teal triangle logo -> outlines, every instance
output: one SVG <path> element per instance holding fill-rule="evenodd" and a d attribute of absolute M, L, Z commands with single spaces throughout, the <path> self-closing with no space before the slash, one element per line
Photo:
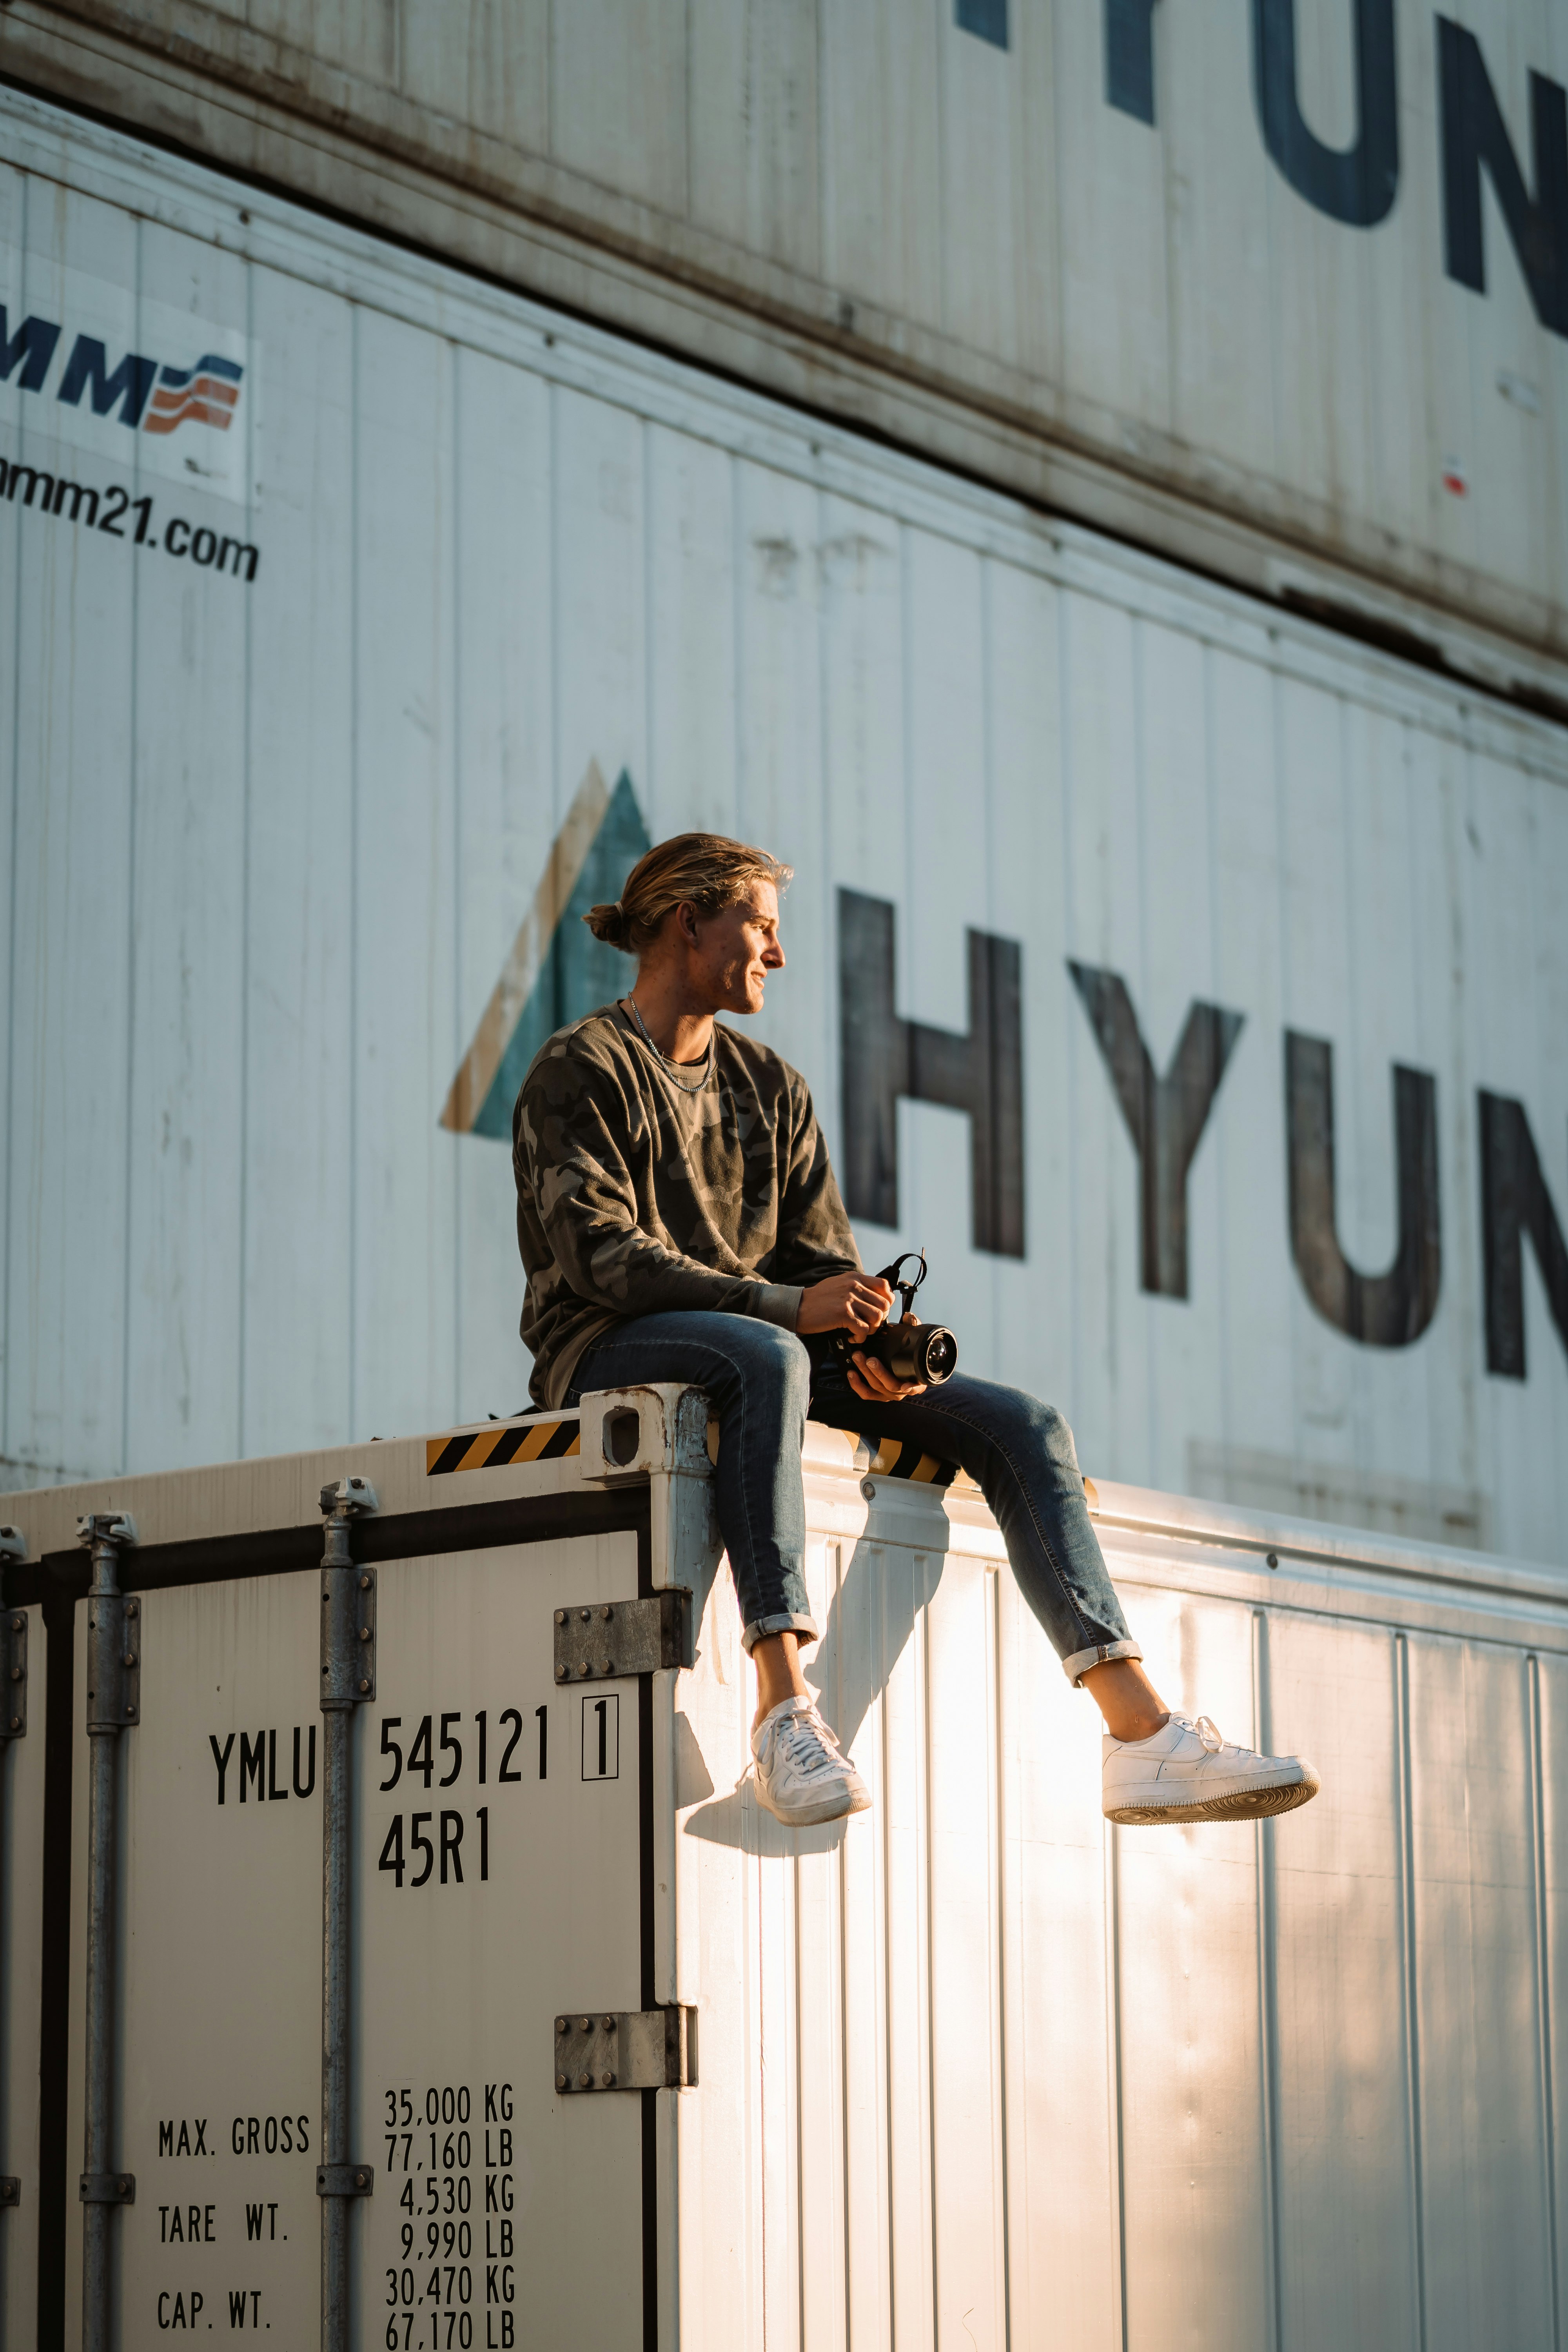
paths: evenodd
<path fill-rule="evenodd" d="M 625 955 L 594 938 L 582 919 L 593 904 L 617 900 L 630 869 L 652 844 L 628 775 L 623 770 L 612 792 L 592 761 L 555 839 L 538 888 L 447 1097 L 440 1122 L 446 1129 L 510 1141 L 512 1107 L 525 1073 L 539 1047 L 555 1031 L 625 992 L 630 972 Z"/>

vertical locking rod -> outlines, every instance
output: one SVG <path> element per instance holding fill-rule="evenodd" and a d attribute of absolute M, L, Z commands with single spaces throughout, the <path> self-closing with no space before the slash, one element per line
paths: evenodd
<path fill-rule="evenodd" d="M 80 2193 L 83 2203 L 83 2352 L 110 2352 L 110 2215 L 111 2205 L 131 2201 L 135 2187 L 129 2176 L 113 2174 L 113 2021 L 115 2000 L 119 1735 L 136 1716 L 132 1671 L 139 1664 L 140 1628 L 136 1602 L 124 1601 L 120 1591 L 120 1551 L 136 1541 L 135 1525 L 122 1514 L 92 1514 L 79 1519 L 79 1539 L 90 1553 L 91 1577 L 88 1601 L 86 1727 L 89 1741 L 84 2147 Z"/>
<path fill-rule="evenodd" d="M 325 1524 L 321 1576 L 321 1706 L 323 1714 L 322 2045 L 321 2140 L 316 2183 L 321 2209 L 321 2352 L 349 2352 L 349 2219 L 351 2200 L 370 2193 L 373 2177 L 370 2167 L 353 2165 L 348 2148 L 351 2128 L 351 1883 L 353 1710 L 375 1694 L 375 1572 L 355 1566 L 350 1534 L 353 1517 L 376 1508 L 375 1492 L 364 1479 L 349 1478 L 321 1491 Z"/>
<path fill-rule="evenodd" d="M 4 1824 L 5 1761 L 12 1740 L 26 1732 L 26 1618 L 20 1611 L 9 1612 L 4 1608 L 5 1559 L 26 1559 L 27 1545 L 16 1527 L 0 1524 L 0 1824 Z M 0 2210 L 14 2209 L 20 2203 L 21 2179 L 0 2172 Z M 4 2309 L 5 2245 L 0 2236 L 0 2310 Z M 0 1893 L 5 1885 L 4 1850 L 0 1846 Z M 0 1949 L 5 1948 L 5 1921 L 0 1916 Z M 7 2151 L 0 2141 L 0 2167 Z M 0 2079 L 5 2066 L 0 2063 Z"/>

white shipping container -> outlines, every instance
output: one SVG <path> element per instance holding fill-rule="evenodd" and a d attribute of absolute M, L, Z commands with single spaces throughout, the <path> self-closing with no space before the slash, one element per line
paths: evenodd
<path fill-rule="evenodd" d="M 745 1770 L 752 1686 L 710 1530 L 704 1399 L 650 1388 L 590 1398 L 582 1411 L 353 1449 L 0 1497 L 27 1540 L 12 1596 L 54 1595 L 47 1641 L 73 1716 L 48 1764 L 69 1839 L 69 2147 L 0 2230 L 41 2209 L 79 2340 L 87 1758 L 83 1513 L 128 1516 L 138 1540 L 115 1547 L 141 1684 L 118 1735 L 112 2169 L 135 2193 L 111 2212 L 113 2346 L 142 2352 L 183 2331 L 318 2341 L 322 1846 L 320 1492 L 365 1481 L 351 1538 L 374 1629 L 353 1726 L 349 2158 L 374 2177 L 350 2210 L 354 2346 L 528 2347 L 533 2352 L 853 2347 L 1204 2345 L 1207 2352 L 1555 2346 L 1563 2080 L 1561 1908 L 1568 1600 L 1562 1576 L 1103 1486 L 1089 1499 L 1122 1597 L 1169 1698 L 1320 1764 L 1323 1793 L 1300 1815 L 1259 1825 L 1112 1831 L 1099 1815 L 1098 1723 L 1021 1601 L 974 1490 L 815 1425 L 806 1441 L 810 1590 L 825 1632 L 807 1670 L 874 1792 L 868 1816 L 792 1833 L 760 1811 Z M 636 1674 L 598 1654 L 663 1592 L 690 1595 L 679 1663 Z M 675 2026 L 686 2086 L 626 2090 L 637 2017 Z M 28 2278 L 4 2239 L 6 2343 L 31 2342 Z M 5 1981 L 39 1937 L 38 1913 L 6 1901 Z M 10 2010 L 7 2077 L 31 2072 L 37 2039 Z M 58 2010 L 42 2063 L 51 2087 L 68 2066 Z"/>
<path fill-rule="evenodd" d="M 869 1264 L 921 1241 L 966 1363 L 1060 1402 L 1096 1474 L 1520 1556 L 1568 1560 L 1568 748 L 1557 729 L 525 302 L 6 91 L 0 239 L 15 362 L 0 393 L 0 819 L 11 878 L 1 900 L 4 1283 L 0 1450 L 22 1483 L 192 1465 L 515 1411 L 526 1393 L 505 1119 L 527 1042 L 623 985 L 628 967 L 579 947 L 578 900 L 613 893 L 642 839 L 707 824 L 767 843 L 798 866 L 763 1031 L 812 1081 Z"/>
<path fill-rule="evenodd" d="M 1404 624 L 1457 651 L 1479 614 L 1500 632 L 1493 665 L 1561 698 L 1568 612 L 1563 488 L 1568 377 L 1568 195 L 1562 153 L 1568 30 L 1550 0 L 1254 0 L 1249 7 L 1155 6 L 1152 0 L 708 1 L 463 0 L 327 0 L 257 17 L 224 0 L 176 43 L 159 11 L 0 16 L 0 68 L 471 266 L 1051 505 L 1278 597 L 1325 597 L 1376 624 L 1381 591 L 1405 591 Z M 231 34 L 235 19 L 265 32 L 259 47 Z"/>

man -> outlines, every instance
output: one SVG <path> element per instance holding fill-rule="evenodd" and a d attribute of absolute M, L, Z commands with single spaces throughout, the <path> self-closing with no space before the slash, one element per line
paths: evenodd
<path fill-rule="evenodd" d="M 512 1119 L 519 1239 L 528 1283 L 521 1332 L 535 1356 L 531 1392 L 540 1406 L 572 1405 L 591 1389 L 685 1381 L 706 1390 L 720 1424 L 716 1499 L 760 1694 L 752 1740 L 760 1801 L 791 1826 L 826 1822 L 868 1806 L 867 1789 L 814 1704 L 800 1670 L 799 1649 L 817 1637 L 804 1580 L 805 1522 L 800 1456 L 807 1416 L 875 1438 L 907 1438 L 976 1479 L 1004 1535 L 1014 1572 L 1075 1685 L 1089 1690 L 1103 1715 L 1103 1810 L 1111 1820 L 1138 1822 L 1250 1818 L 1290 1810 L 1317 1793 L 1318 1774 L 1301 1759 L 1268 1758 L 1223 1741 L 1209 1719 L 1172 1714 L 1146 1677 L 1089 1522 L 1070 1431 L 1058 1412 L 1022 1392 L 961 1373 L 933 1391 L 898 1382 L 860 1349 L 844 1365 L 828 1335 L 867 1339 L 888 1315 L 890 1287 L 863 1272 L 805 1082 L 785 1062 L 713 1017 L 760 1012 L 767 973 L 784 970 L 778 898 L 792 870 L 760 850 L 714 835 L 693 833 L 650 849 L 629 876 L 621 899 L 584 918 L 595 935 L 637 958 L 632 992 L 548 1039 L 525 1076 Z"/>

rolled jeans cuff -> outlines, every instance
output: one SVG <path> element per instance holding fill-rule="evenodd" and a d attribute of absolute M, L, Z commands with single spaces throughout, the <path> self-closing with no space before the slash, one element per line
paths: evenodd
<path fill-rule="evenodd" d="M 1073 1687 L 1079 1687 L 1084 1673 L 1102 1664 L 1121 1659 L 1142 1659 L 1143 1654 L 1140 1644 L 1133 1639 L 1124 1639 L 1079 1651 L 1062 1660 L 1063 1670 Z"/>
<path fill-rule="evenodd" d="M 794 1631 L 802 1642 L 817 1640 L 819 1628 L 808 1613 L 792 1612 L 769 1615 L 754 1620 L 744 1626 L 742 1638 L 748 1656 L 758 1640 L 787 1631 Z"/>

